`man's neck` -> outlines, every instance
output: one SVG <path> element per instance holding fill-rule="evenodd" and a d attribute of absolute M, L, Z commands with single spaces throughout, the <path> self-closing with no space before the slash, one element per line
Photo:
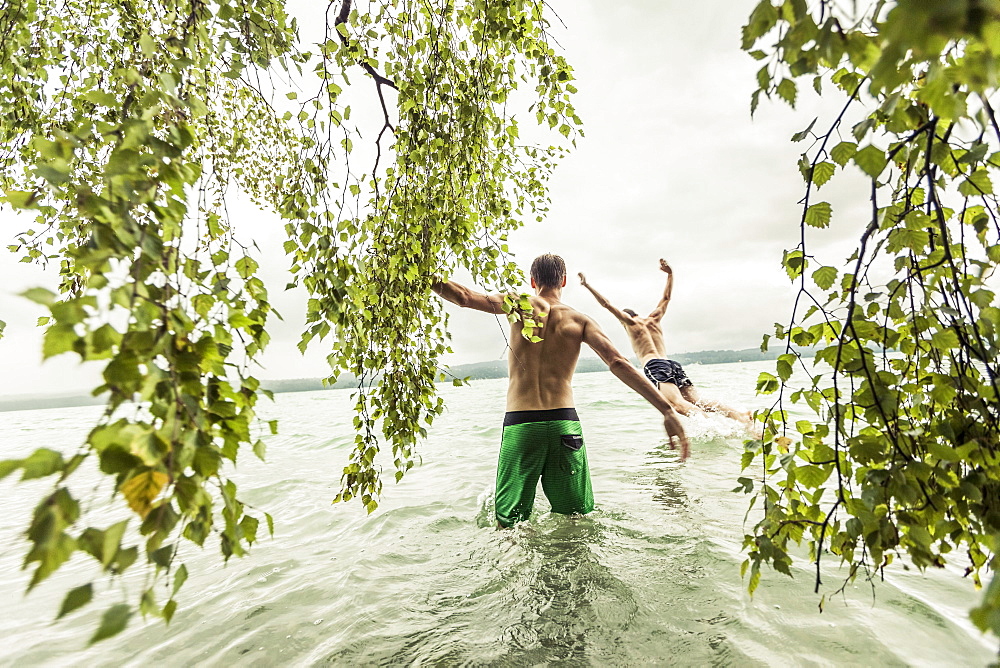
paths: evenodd
<path fill-rule="evenodd" d="M 561 298 L 562 288 L 538 288 L 536 291 L 536 295 L 550 303 L 561 303 Z"/>

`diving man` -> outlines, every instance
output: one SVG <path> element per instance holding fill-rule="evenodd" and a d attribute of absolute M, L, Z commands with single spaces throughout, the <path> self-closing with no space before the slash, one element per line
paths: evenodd
<path fill-rule="evenodd" d="M 673 283 L 673 270 L 664 259 L 659 259 L 660 269 L 668 275 L 663 294 L 653 311 L 646 317 L 641 317 L 632 309 L 618 309 L 588 283 L 583 273 L 578 274 L 582 285 L 592 293 L 600 305 L 612 313 L 625 328 L 631 343 L 646 376 L 680 414 L 688 416 L 709 411 L 718 412 L 751 427 L 750 412 L 739 411 L 715 401 L 710 401 L 701 397 L 679 363 L 673 360 L 667 359 L 661 322 L 671 298 Z"/>

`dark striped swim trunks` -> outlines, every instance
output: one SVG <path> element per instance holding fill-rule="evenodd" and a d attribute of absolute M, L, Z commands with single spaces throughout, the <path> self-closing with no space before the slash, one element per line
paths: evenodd
<path fill-rule="evenodd" d="M 673 383 L 680 389 L 694 384 L 688 377 L 679 363 L 672 360 L 655 358 L 647 361 L 643 369 L 647 378 L 658 387 L 660 383 Z"/>

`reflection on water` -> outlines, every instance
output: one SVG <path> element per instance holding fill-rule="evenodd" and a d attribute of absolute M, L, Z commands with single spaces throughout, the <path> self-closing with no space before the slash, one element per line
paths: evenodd
<path fill-rule="evenodd" d="M 527 527 L 512 538 L 523 552 L 522 573 L 512 581 L 506 594 L 510 605 L 520 610 L 520 620 L 503 629 L 502 639 L 510 647 L 498 663 L 511 666 L 536 665 L 556 661 L 567 661 L 579 664 L 589 661 L 612 660 L 619 656 L 616 645 L 639 609 L 630 588 L 601 563 L 592 546 L 601 544 L 601 524 L 588 517 L 565 517 L 554 515 L 536 527 Z"/>
<path fill-rule="evenodd" d="M 679 456 L 676 450 L 671 450 L 666 444 L 648 451 L 646 472 L 655 488 L 652 498 L 668 509 L 673 510 L 686 505 L 688 501 L 683 482 L 683 468 L 679 461 Z"/>

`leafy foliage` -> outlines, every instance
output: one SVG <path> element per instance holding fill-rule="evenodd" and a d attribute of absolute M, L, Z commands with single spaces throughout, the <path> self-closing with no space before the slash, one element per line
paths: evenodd
<path fill-rule="evenodd" d="M 776 326 L 776 338 L 785 344 L 774 374 L 762 374 L 757 389 L 778 395 L 767 418 L 772 428 L 762 440 L 749 442 L 743 458 L 744 469 L 757 461 L 764 469 L 750 506 L 762 500 L 763 516 L 745 541 L 750 592 L 758 585 L 763 563 L 790 575 L 793 545 L 806 541 L 820 590 L 820 560 L 830 552 L 848 566 L 845 584 L 860 576 L 873 581 L 891 561 L 904 557 L 921 570 L 958 559 L 979 586 L 982 568 L 997 571 L 997 537 L 1000 533 L 1000 413 L 997 373 L 1000 325 L 994 272 L 1000 259 L 998 204 L 992 184 L 1000 167 L 1000 131 L 992 105 L 1000 59 L 1000 7 L 991 2 L 948 2 L 846 3 L 763 0 L 744 28 L 743 47 L 763 63 L 751 104 L 755 109 L 762 94 L 789 100 L 788 88 L 811 78 L 816 91 L 838 91 L 846 102 L 825 130 L 814 130 L 817 120 L 795 138 L 812 140 L 799 163 L 805 183 L 800 243 L 784 255 L 783 265 L 801 290 L 789 324 Z M 831 225 L 831 205 L 816 201 L 818 188 L 847 170 L 868 181 L 868 220 L 838 219 L 834 224 L 858 226 L 859 244 L 844 268 L 822 266 L 810 273 L 805 268 L 818 262 L 807 246 L 807 228 Z M 1000 634 L 1000 599 L 995 576 L 982 605 L 972 616 L 979 627 Z M 789 401 L 815 413 L 816 420 L 796 420 L 789 414 Z M 802 354 L 815 353 L 811 366 Z"/>
<path fill-rule="evenodd" d="M 415 445 L 443 406 L 434 385 L 449 335 L 439 301 L 429 297 L 431 282 L 464 266 L 480 283 L 508 290 L 522 281 L 504 245 L 505 235 L 527 215 L 541 217 L 547 204 L 545 182 L 562 149 L 522 143 L 514 111 L 523 98 L 538 122 L 572 141 L 580 122 L 570 103 L 572 70 L 548 43 L 543 3 L 525 0 L 500 3 L 374 0 L 359 8 L 345 0 L 326 7 L 324 36 L 311 52 L 299 49 L 298 26 L 280 0 L 121 3 L 102 0 L 29 0 L 1 5 L 0 160 L 2 202 L 34 220 L 9 248 L 24 260 L 55 267 L 62 278 L 58 294 L 39 288 L 24 295 L 46 307 L 43 357 L 71 353 L 102 364 L 106 412 L 74 455 L 43 448 L 20 460 L 0 461 L 0 476 L 56 479 L 30 520 L 25 566 L 35 566 L 29 589 L 58 569 L 76 551 L 91 555 L 104 574 L 121 575 L 141 557 L 157 577 L 139 598 L 138 611 L 171 620 L 188 571 L 178 558 L 185 544 L 217 539 L 223 557 L 241 556 L 257 538 L 261 518 L 273 532 L 273 518 L 242 503 L 226 471 L 247 444 L 263 459 L 266 447 L 254 408 L 262 393 L 251 367 L 269 342 L 268 323 L 273 311 L 253 247 L 242 244 L 225 205 L 233 189 L 285 219 L 292 285 L 301 284 L 311 293 L 302 347 L 329 338 L 331 381 L 345 369 L 358 376 L 356 448 L 344 469 L 339 500 L 358 498 L 372 512 L 383 488 L 376 453 L 391 448 L 397 481 L 413 463 Z M 68 482 L 86 460 L 93 461 L 135 515 L 104 529 L 87 523 Z M 371 167 L 358 174 L 349 159 L 372 117 L 351 120 L 350 95 L 378 99 L 375 140 L 366 148 Z M 126 602 L 107 609 L 91 642 L 120 633 L 136 609 Z M 89 584 L 68 592 L 59 616 L 86 606 L 94 596 Z M 515 97 L 521 83 L 531 81 L 534 95 Z M 158 586 L 167 596 L 162 606 L 154 595 Z"/>

